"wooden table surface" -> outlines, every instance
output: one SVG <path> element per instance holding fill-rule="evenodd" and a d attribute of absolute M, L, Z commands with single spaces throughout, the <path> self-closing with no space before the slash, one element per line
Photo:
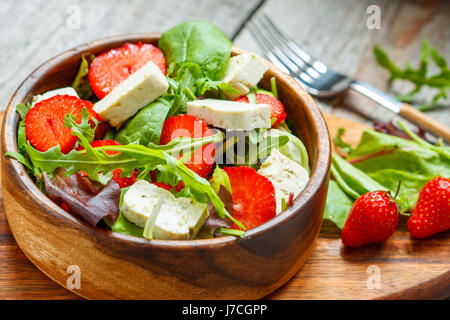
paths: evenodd
<path fill-rule="evenodd" d="M 411 88 L 404 83 L 387 84 L 388 74 L 375 63 L 372 52 L 373 46 L 378 44 L 387 50 L 396 62 L 403 66 L 409 60 L 414 66 L 418 61 L 421 43 L 426 37 L 450 61 L 450 1 L 352 0 L 216 0 L 151 1 L 141 0 L 99 0 L 95 1 L 81 0 L 5 0 L 0 7 L 0 50 L 0 111 L 5 108 L 14 90 L 27 75 L 40 64 L 56 54 L 87 41 L 111 35 L 135 32 L 163 31 L 184 20 L 200 19 L 213 22 L 225 31 L 227 35 L 234 38 L 234 43 L 243 48 L 263 54 L 243 24 L 253 12 L 257 14 L 265 13 L 275 21 L 278 26 L 298 42 L 304 49 L 330 66 L 393 94 L 405 93 Z M 26 260 L 8 230 L 4 215 L 0 213 L 0 298 L 77 298 L 71 293 L 64 290 L 50 280 Z M 368 124 L 374 119 L 387 120 L 394 116 L 380 107 L 354 92 L 348 92 L 339 98 L 318 101 L 320 106 L 326 112 Z M 373 3 L 381 8 L 381 29 L 369 30 L 366 25 L 367 7 Z M 427 114 L 445 124 L 450 125 L 450 104 L 448 100 Z M 375 298 L 394 292 L 398 283 L 383 282 L 382 292 L 375 290 L 366 290 L 360 294 L 360 298 Z M 399 247 L 390 248 L 387 252 L 397 251 L 416 254 L 423 252 L 423 246 L 403 241 Z M 432 257 L 423 258 L 417 254 L 416 268 L 424 262 L 430 262 L 430 268 L 422 270 L 433 274 L 442 274 Z M 449 273 L 443 273 L 437 284 L 441 286 L 441 299 L 449 295 Z M 296 298 L 293 294 L 300 284 L 292 283 L 279 290 L 283 298 Z M 321 259 L 320 253 L 332 250 L 331 243 L 325 243 L 311 255 L 310 260 Z M 353 292 L 349 286 L 346 290 L 335 290 L 335 294 L 324 298 L 345 298 Z M 420 277 L 420 284 L 428 277 L 417 275 L 411 265 L 403 271 L 410 277 Z M 351 281 L 360 281 L 361 286 L 365 289 L 366 267 Z M 434 93 L 430 90 L 423 90 L 417 101 L 420 105 Z M 327 285 L 325 281 L 310 285 L 311 294 Z M 18 261 L 13 270 L 4 268 L 10 261 Z M 380 262 L 386 258 L 384 251 L 379 250 L 377 256 Z M 322 235 L 334 233 L 322 231 Z"/>

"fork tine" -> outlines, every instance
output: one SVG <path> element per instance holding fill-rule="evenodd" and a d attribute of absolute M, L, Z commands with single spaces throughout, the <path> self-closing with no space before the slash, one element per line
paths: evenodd
<path fill-rule="evenodd" d="M 262 14 L 260 19 L 266 27 L 278 36 L 279 41 L 283 43 L 284 46 L 290 49 L 290 51 L 307 64 L 313 68 L 320 73 L 325 73 L 328 69 L 326 65 L 316 59 L 312 57 L 301 48 L 290 38 L 277 27 L 275 25 L 271 19 L 265 14 Z"/>
<path fill-rule="evenodd" d="M 253 35 L 263 47 L 271 53 L 284 67 L 284 69 L 287 69 L 289 74 L 302 80 L 307 83 L 311 83 L 315 80 L 297 65 L 291 61 L 287 55 L 270 39 L 266 36 L 266 32 L 264 32 L 263 27 L 259 26 L 256 21 L 250 21 L 249 26 Z"/>
<path fill-rule="evenodd" d="M 273 26 L 266 22 L 261 18 L 255 16 L 254 20 L 257 25 L 259 25 L 260 33 L 264 33 L 265 37 L 271 40 L 274 45 L 272 46 L 283 49 L 283 53 L 302 70 L 305 71 L 310 67 L 308 63 L 300 57 L 295 54 L 286 44 L 286 40 L 278 34 L 277 30 L 273 31 Z"/>
<path fill-rule="evenodd" d="M 255 18 L 254 25 L 259 25 L 260 33 L 271 42 L 273 47 L 273 51 L 280 51 L 283 56 L 287 56 L 288 59 L 292 61 L 295 68 L 291 66 L 291 69 L 298 69 L 307 75 L 301 75 L 298 71 L 296 72 L 299 76 L 304 77 L 308 80 L 311 78 L 316 79 L 320 77 L 320 73 L 311 66 L 304 61 L 293 52 L 292 52 L 290 48 L 286 46 L 285 42 L 276 35 L 271 32 L 265 22 L 259 19 Z M 287 61 L 283 61 L 287 64 L 291 64 Z"/>
<path fill-rule="evenodd" d="M 274 53 L 271 47 L 267 44 L 266 40 L 262 37 L 260 31 L 259 33 L 259 28 L 254 25 L 252 20 L 248 25 L 250 32 L 264 51 L 267 58 L 277 67 L 285 72 L 289 74 L 302 84 L 307 90 L 312 88 L 307 84 L 312 82 L 313 80 L 303 72 L 299 75 L 297 74 L 284 63 L 281 59 L 281 57 Z"/>

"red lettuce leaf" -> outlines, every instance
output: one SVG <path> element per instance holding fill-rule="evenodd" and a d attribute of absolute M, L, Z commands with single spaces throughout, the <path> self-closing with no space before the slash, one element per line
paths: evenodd
<path fill-rule="evenodd" d="M 65 203 L 71 213 L 83 219 L 93 226 L 96 226 L 103 218 L 108 216 L 115 222 L 119 214 L 120 189 L 117 183 L 111 180 L 104 187 L 96 182 L 92 181 L 87 177 L 80 173 L 75 174 L 68 177 L 64 177 L 64 170 L 59 170 L 51 180 L 45 172 L 43 175 L 47 196 L 58 204 Z"/>

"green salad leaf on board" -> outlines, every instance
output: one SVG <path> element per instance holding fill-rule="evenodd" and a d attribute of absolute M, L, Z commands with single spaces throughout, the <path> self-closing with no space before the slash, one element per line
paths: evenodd
<path fill-rule="evenodd" d="M 369 129 L 364 131 L 357 147 L 350 150 L 346 160 L 336 155 L 332 156 L 331 172 L 334 179 L 330 182 L 325 211 L 324 218 L 332 221 L 341 229 L 354 200 L 366 192 L 378 190 L 390 191 L 391 195 L 395 194 L 401 180 L 401 185 L 395 200 L 401 213 L 410 212 L 417 201 L 419 192 L 428 181 L 437 176 L 450 178 L 450 148 L 446 146 L 438 146 L 430 144 L 413 133 L 401 123 L 398 123 L 413 140 L 406 139 L 374 131 Z"/>
<path fill-rule="evenodd" d="M 398 79 L 410 81 L 415 86 L 412 91 L 405 95 L 396 97 L 400 100 L 406 102 L 411 102 L 416 94 L 424 87 L 427 86 L 438 90 L 433 99 L 424 105 L 418 107 L 419 110 L 426 111 L 434 107 L 439 101 L 439 100 L 447 98 L 448 93 L 450 90 L 450 71 L 448 68 L 447 63 L 444 57 L 438 53 L 436 49 L 431 46 L 427 40 L 424 40 L 421 51 L 419 68 L 415 69 L 409 64 L 402 70 L 388 57 L 387 53 L 377 46 L 374 47 L 374 52 L 376 60 L 381 66 L 390 72 L 390 80 L 392 81 Z M 431 59 L 440 70 L 439 74 L 428 75 L 428 69 Z"/>
<path fill-rule="evenodd" d="M 335 223 L 338 228 L 342 229 L 348 216 L 350 210 L 353 204 L 353 199 L 348 196 L 338 184 L 335 180 L 330 180 L 328 190 L 325 209 L 323 218 L 331 221 Z"/>

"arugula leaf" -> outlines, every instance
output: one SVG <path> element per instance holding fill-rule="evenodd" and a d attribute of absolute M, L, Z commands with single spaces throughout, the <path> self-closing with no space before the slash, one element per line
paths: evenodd
<path fill-rule="evenodd" d="M 81 61 L 79 69 L 77 74 L 72 84 L 72 86 L 75 90 L 80 98 L 86 100 L 92 97 L 93 93 L 88 76 L 89 66 L 95 58 L 95 55 L 91 54 L 83 54 L 81 57 Z"/>
<path fill-rule="evenodd" d="M 98 120 L 94 117 L 90 120 L 88 111 L 86 107 L 83 107 L 81 114 L 81 120 L 79 125 L 77 122 L 77 117 L 72 114 L 66 114 L 64 118 L 64 126 L 71 129 L 80 135 L 84 136 L 89 143 L 93 141 L 95 137 L 95 132 L 98 124 Z M 94 125 L 92 128 L 90 121 L 93 121 Z"/>
<path fill-rule="evenodd" d="M 135 168 L 145 168 L 149 170 L 157 169 L 161 172 L 167 172 L 171 173 L 162 177 L 177 177 L 178 181 L 182 180 L 196 201 L 206 203 L 206 196 L 212 202 L 218 213 L 222 218 L 228 217 L 244 229 L 246 228 L 238 221 L 229 215 L 225 208 L 223 203 L 211 187 L 208 181 L 187 168 L 182 162 L 170 156 L 167 152 L 139 145 L 127 145 L 105 146 L 92 148 L 84 136 L 76 132 L 73 132 L 78 136 L 80 143 L 86 150 L 80 151 L 73 150 L 67 154 L 61 153 L 59 145 L 51 148 L 44 152 L 40 152 L 32 147 L 28 142 L 26 149 L 35 168 L 50 175 L 59 167 L 64 168 L 66 176 L 82 171 L 86 172 L 91 179 L 99 181 L 104 184 L 112 178 L 112 172 L 116 169 L 122 169 L 122 176 L 130 176 Z M 116 151 L 120 154 L 112 155 L 107 155 L 104 151 Z M 169 183 L 170 181 L 165 180 L 161 182 Z"/>
<path fill-rule="evenodd" d="M 15 159 L 22 164 L 28 168 L 28 169 L 33 170 L 33 166 L 32 165 L 24 155 L 18 152 L 10 151 L 11 152 L 6 152 L 5 155 L 6 157 L 10 157 Z"/>
<path fill-rule="evenodd" d="M 374 47 L 374 54 L 377 62 L 384 68 L 390 72 L 390 81 L 398 79 L 406 80 L 412 82 L 416 87 L 409 93 L 405 95 L 397 97 L 400 101 L 411 102 L 416 94 L 420 91 L 422 87 L 426 86 L 438 89 L 438 93 L 433 97 L 431 101 L 424 105 L 418 107 L 419 110 L 424 111 L 431 109 L 437 104 L 440 99 L 447 98 L 447 94 L 450 89 L 450 72 L 448 68 L 447 63 L 443 56 L 438 53 L 436 49 L 431 46 L 427 40 L 424 40 L 421 50 L 419 69 L 413 69 L 408 63 L 404 70 L 402 70 L 394 64 L 383 50 L 377 46 Z M 440 70 L 440 73 L 429 76 L 427 75 L 430 58 Z"/>
<path fill-rule="evenodd" d="M 352 150 L 351 145 L 343 141 L 342 137 L 345 132 L 345 129 L 343 128 L 339 128 L 337 134 L 333 140 L 334 143 L 336 147 L 338 147 L 343 151 L 347 153 L 350 153 Z"/>

